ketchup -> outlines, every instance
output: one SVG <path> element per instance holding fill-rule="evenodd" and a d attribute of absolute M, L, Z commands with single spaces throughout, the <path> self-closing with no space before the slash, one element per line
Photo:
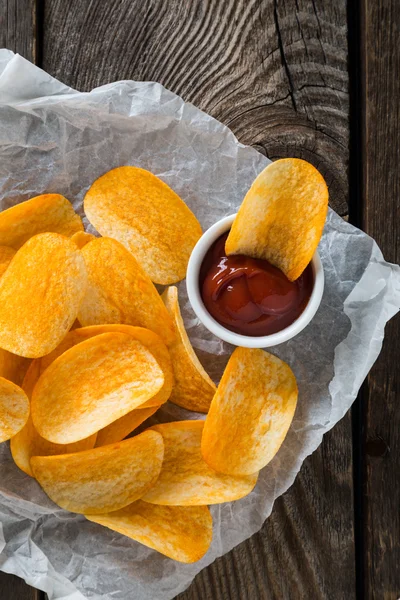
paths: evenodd
<path fill-rule="evenodd" d="M 200 287 L 202 299 L 207 310 L 221 325 L 234 332 L 249 336 L 263 336 L 278 332 L 294 322 L 303 311 L 309 300 L 314 284 L 311 263 L 307 266 L 303 273 L 296 281 L 292 282 L 278 269 L 265 260 L 257 259 L 242 255 L 233 255 L 226 257 L 225 244 L 229 231 L 215 241 L 206 254 L 200 270 Z"/>

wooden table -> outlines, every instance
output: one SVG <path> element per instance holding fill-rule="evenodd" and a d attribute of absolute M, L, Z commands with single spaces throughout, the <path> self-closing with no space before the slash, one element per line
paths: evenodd
<path fill-rule="evenodd" d="M 294 156 L 306 158 L 319 168 L 329 183 L 331 207 L 376 238 L 388 260 L 400 262 L 399 125 L 400 69 L 399 39 L 400 13 L 397 0 L 342 0 L 0 0 L 0 45 L 18 52 L 73 88 L 84 90 L 119 79 L 156 80 L 228 125 L 243 143 L 249 144 L 271 158 Z M 293 487 L 277 501 L 272 514 L 260 532 L 200 573 L 188 590 L 179 596 L 179 600 L 318 600 L 362 599 L 397 600 L 400 596 L 400 490 L 399 485 L 400 429 L 399 388 L 400 318 L 394 318 L 387 328 L 383 350 L 351 412 L 327 435 L 319 449 L 307 459 Z M 44 596 L 16 578 L 0 574 L 0 600 L 40 600 Z"/>

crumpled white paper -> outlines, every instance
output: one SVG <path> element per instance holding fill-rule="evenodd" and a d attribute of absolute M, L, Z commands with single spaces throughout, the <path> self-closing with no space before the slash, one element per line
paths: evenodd
<path fill-rule="evenodd" d="M 192 565 L 181 565 L 118 534 L 59 509 L 45 495 L 34 480 L 22 473 L 12 462 L 8 444 L 0 444 L 0 569 L 21 576 L 30 584 L 47 592 L 51 600 L 127 600 L 169 600 L 186 588 L 201 569 L 258 530 L 271 512 L 274 500 L 291 486 L 305 458 L 317 448 L 324 434 L 346 413 L 380 350 L 386 323 L 400 308 L 400 267 L 386 263 L 375 241 L 330 211 L 319 249 L 324 267 L 326 282 L 322 304 L 311 324 L 296 338 L 271 350 L 291 365 L 297 377 L 300 392 L 297 412 L 288 436 L 275 458 L 261 473 L 255 491 L 240 501 L 212 507 L 214 534 L 211 549 L 201 561 Z M 84 192 L 97 177 L 115 166 L 130 164 L 149 169 L 172 187 L 188 204 L 206 229 L 217 220 L 236 211 L 252 180 L 270 162 L 256 151 L 239 143 L 229 129 L 156 83 L 125 81 L 103 86 L 88 93 L 77 93 L 12 52 L 1 50 L 0 55 L 0 210 L 43 192 L 60 192 L 70 199 L 81 215 Z M 232 348 L 207 332 L 189 307 L 184 282 L 179 286 L 181 308 L 192 343 L 211 376 L 218 381 Z M 159 416 L 159 421 L 197 417 L 168 403 Z"/>

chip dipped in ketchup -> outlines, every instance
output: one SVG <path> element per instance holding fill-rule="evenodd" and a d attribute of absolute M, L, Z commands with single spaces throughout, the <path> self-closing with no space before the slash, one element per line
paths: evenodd
<path fill-rule="evenodd" d="M 225 242 L 230 232 L 227 232 L 216 240 L 205 255 L 200 271 L 200 290 L 203 303 L 212 317 L 222 325 L 233 332 L 248 336 L 266 336 L 282 330 L 295 321 L 305 309 L 312 292 L 314 281 L 311 264 L 308 265 L 300 277 L 292 282 L 278 269 L 265 260 L 257 259 L 242 255 L 232 255 L 228 257 L 225 252 Z"/>

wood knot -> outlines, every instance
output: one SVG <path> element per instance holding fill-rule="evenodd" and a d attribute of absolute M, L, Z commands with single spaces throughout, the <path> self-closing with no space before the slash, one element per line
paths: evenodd
<path fill-rule="evenodd" d="M 366 452 L 368 456 L 375 457 L 383 457 L 390 453 L 390 448 L 386 442 L 382 437 L 378 436 L 367 440 L 366 445 Z"/>

